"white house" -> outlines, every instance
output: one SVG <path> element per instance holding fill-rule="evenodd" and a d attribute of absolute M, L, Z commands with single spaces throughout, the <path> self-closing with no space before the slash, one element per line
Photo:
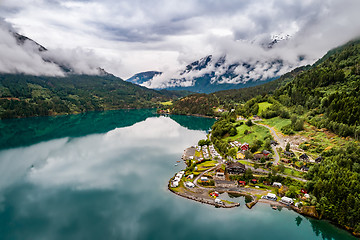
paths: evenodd
<path fill-rule="evenodd" d="M 292 198 L 284 197 L 282 197 L 280 201 L 280 202 L 285 204 L 288 205 L 294 204 L 294 202 Z"/>
<path fill-rule="evenodd" d="M 272 186 L 275 187 L 281 188 L 282 186 L 282 184 L 278 182 L 274 182 Z"/>
<path fill-rule="evenodd" d="M 276 201 L 277 199 L 277 198 L 276 194 L 270 193 L 269 193 L 265 196 L 263 197 L 266 199 Z"/>
<path fill-rule="evenodd" d="M 172 180 L 171 187 L 175 188 L 173 187 L 178 187 L 179 186 L 179 182 L 177 181 L 173 181 Z"/>
<path fill-rule="evenodd" d="M 216 177 L 220 178 L 224 178 L 225 176 L 224 172 L 216 172 Z"/>
<path fill-rule="evenodd" d="M 205 182 L 209 180 L 208 179 L 207 177 L 201 177 L 200 180 Z"/>
<path fill-rule="evenodd" d="M 220 200 L 222 199 L 217 198 L 214 200 L 216 204 L 222 204 L 224 203 Z"/>
<path fill-rule="evenodd" d="M 191 188 L 195 187 L 194 183 L 190 182 L 185 182 L 185 186 L 189 188 Z"/>

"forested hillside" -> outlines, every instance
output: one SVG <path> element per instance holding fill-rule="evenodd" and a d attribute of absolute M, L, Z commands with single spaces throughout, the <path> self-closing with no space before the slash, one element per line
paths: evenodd
<path fill-rule="evenodd" d="M 175 102 L 173 106 L 172 112 L 175 114 L 197 114 L 209 116 L 216 116 L 220 115 L 214 111 L 218 107 L 226 109 L 233 109 L 238 105 L 244 103 L 249 100 L 259 95 L 273 94 L 276 89 L 284 85 L 293 79 L 293 77 L 304 71 L 306 69 L 310 67 L 308 66 L 306 67 L 301 67 L 294 70 L 273 81 L 260 85 L 248 88 L 236 89 L 221 91 L 209 94 L 193 94 Z"/>
<path fill-rule="evenodd" d="M 320 128 L 329 128 L 334 132 L 342 136 L 354 136 L 358 137 L 360 133 L 360 98 L 359 94 L 360 86 L 360 41 L 353 41 L 340 48 L 331 51 L 332 55 L 326 55 L 324 60 L 319 61 L 321 63 L 297 76 L 287 85 L 276 90 L 274 96 L 285 106 L 289 107 L 302 106 L 308 113 L 307 118 L 310 123 Z"/>
<path fill-rule="evenodd" d="M 98 110 L 120 109 L 125 108 L 140 108 L 155 107 L 159 101 L 166 101 L 173 97 L 177 98 L 180 95 L 169 92 L 162 93 L 126 82 L 112 75 L 97 76 L 81 75 L 69 75 L 65 77 L 41 77 L 16 74 L 0 74 L 0 118 L 6 118 L 36 116 L 75 113 Z"/>

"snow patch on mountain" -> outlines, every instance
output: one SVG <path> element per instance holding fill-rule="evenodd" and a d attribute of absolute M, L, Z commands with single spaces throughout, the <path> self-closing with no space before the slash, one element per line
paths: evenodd
<path fill-rule="evenodd" d="M 246 62 L 242 61 L 234 61 L 230 60 L 225 56 L 221 56 L 216 58 L 211 55 L 205 57 L 186 66 L 185 70 L 180 70 L 173 72 L 165 72 L 160 75 L 155 76 L 147 82 L 144 82 L 140 85 L 150 88 L 154 88 L 158 89 L 180 87 L 189 87 L 194 86 L 199 79 L 205 77 L 205 76 L 210 77 L 210 84 L 216 85 L 219 84 L 245 84 L 250 81 L 261 81 L 280 76 L 295 67 L 297 67 L 278 59 L 254 60 L 250 60 Z"/>

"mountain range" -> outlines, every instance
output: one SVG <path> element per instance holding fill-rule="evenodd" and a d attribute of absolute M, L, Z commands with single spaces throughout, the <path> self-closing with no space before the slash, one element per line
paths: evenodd
<path fill-rule="evenodd" d="M 158 91 L 124 81 L 120 78 L 113 75 L 100 68 L 96 68 L 92 75 L 86 74 L 80 74 L 69 64 L 65 62 L 57 61 L 43 53 L 48 51 L 45 47 L 22 35 L 15 33 L 11 33 L 14 41 L 21 48 L 27 51 L 31 51 L 31 57 L 37 58 L 41 56 L 44 65 L 50 63 L 56 66 L 62 71 L 60 76 L 34 75 L 19 73 L 0 73 L 0 119 L 7 118 L 12 118 L 38 116 L 81 113 L 87 111 L 97 111 L 115 109 L 142 108 L 153 108 L 158 106 L 159 102 L 166 101 L 189 94 L 185 92 Z"/>
<path fill-rule="evenodd" d="M 292 69 L 293 67 L 280 58 L 262 59 L 254 59 L 247 61 L 241 60 L 241 56 L 234 60 L 226 55 L 217 56 L 209 55 L 187 65 L 184 69 L 179 69 L 174 73 L 151 71 L 138 73 L 125 81 L 127 81 L 150 88 L 157 89 L 180 90 L 186 90 L 199 93 L 210 93 L 223 90 L 245 88 L 263 84 L 273 80 Z M 265 50 L 269 51 L 282 41 L 290 39 L 289 35 L 276 35 L 271 38 L 271 42 L 260 44 Z M 299 64 L 303 60 L 299 55 Z"/>

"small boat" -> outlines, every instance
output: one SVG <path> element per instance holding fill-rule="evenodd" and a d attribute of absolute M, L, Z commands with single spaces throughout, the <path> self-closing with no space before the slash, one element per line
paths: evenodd
<path fill-rule="evenodd" d="M 273 211 L 274 210 L 277 210 L 277 207 L 276 206 L 272 206 Z"/>
<path fill-rule="evenodd" d="M 176 161 L 178 163 L 181 161 Z"/>
<path fill-rule="evenodd" d="M 178 166 L 177 162 L 175 165 L 176 166 Z"/>

